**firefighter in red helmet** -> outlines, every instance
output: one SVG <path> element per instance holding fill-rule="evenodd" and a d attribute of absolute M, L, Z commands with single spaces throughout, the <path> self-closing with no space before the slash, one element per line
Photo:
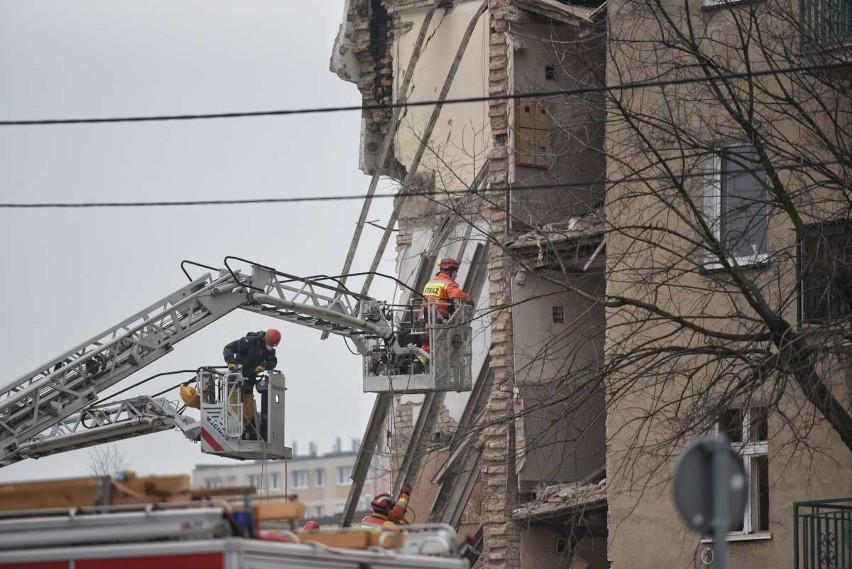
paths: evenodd
<path fill-rule="evenodd" d="M 394 503 L 389 492 L 382 492 L 376 495 L 371 501 L 370 505 L 373 513 L 364 517 L 361 523 L 362 528 L 371 529 L 378 527 L 395 527 L 406 524 L 404 517 L 407 511 L 409 499 L 412 489 L 411 485 L 407 484 L 403 484 L 400 496 L 396 503 Z"/>
<path fill-rule="evenodd" d="M 254 388 L 257 382 L 257 375 L 267 370 L 274 369 L 277 365 L 276 346 L 280 343 L 281 335 L 279 330 L 272 328 L 266 331 L 252 332 L 241 338 L 227 344 L 223 351 L 223 355 L 230 371 L 235 371 L 240 366 L 243 377 L 242 393 L 244 426 L 249 438 L 257 439 L 255 420 Z"/>
<path fill-rule="evenodd" d="M 437 304 L 437 311 L 443 318 L 448 318 L 452 315 L 454 308 L 453 301 L 458 301 L 473 305 L 470 295 L 461 289 L 455 279 L 460 267 L 460 262 L 452 258 L 444 258 L 439 261 L 438 272 L 424 287 L 423 294 L 426 303 L 433 302 Z"/>
<path fill-rule="evenodd" d="M 453 258 L 444 258 L 439 260 L 438 272 L 425 286 L 423 292 L 423 307 L 424 321 L 427 317 L 429 305 L 434 304 L 437 315 L 445 319 L 449 319 L 455 309 L 455 302 L 462 302 L 470 305 L 474 304 L 470 295 L 460 288 L 455 279 L 460 267 L 459 261 Z M 421 373 L 428 367 L 428 358 L 420 356 L 414 361 L 414 373 Z M 422 350 L 430 352 L 429 338 L 427 333 L 423 339 Z"/>

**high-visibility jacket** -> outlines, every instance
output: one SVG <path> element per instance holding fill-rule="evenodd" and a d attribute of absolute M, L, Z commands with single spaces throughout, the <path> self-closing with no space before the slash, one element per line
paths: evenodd
<path fill-rule="evenodd" d="M 375 514 L 365 516 L 361 522 L 361 527 L 364 529 L 369 529 L 379 527 L 397 527 L 397 523 L 390 520 L 385 516 L 381 514 Z"/>
<path fill-rule="evenodd" d="M 371 527 L 396 527 L 400 521 L 404 523 L 404 517 L 407 511 L 409 499 L 409 494 L 402 492 L 388 515 L 382 514 L 375 511 L 370 515 L 364 517 L 361 523 L 362 527 L 369 529 Z"/>
<path fill-rule="evenodd" d="M 449 318 L 453 309 L 453 301 L 458 300 L 470 303 L 472 302 L 470 295 L 463 291 L 451 276 L 443 272 L 439 272 L 425 285 L 423 293 L 426 302 L 437 302 L 437 311 L 445 318 Z"/>

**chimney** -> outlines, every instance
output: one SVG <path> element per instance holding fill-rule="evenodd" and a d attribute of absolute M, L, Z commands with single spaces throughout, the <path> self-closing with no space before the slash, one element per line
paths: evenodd
<path fill-rule="evenodd" d="M 341 438 L 337 436 L 334 448 L 334 452 L 337 453 L 341 453 L 342 451 L 342 445 Z"/>
<path fill-rule="evenodd" d="M 309 442 L 309 456 L 314 457 L 318 456 L 317 455 L 317 447 L 316 443 L 313 442 Z"/>
<path fill-rule="evenodd" d="M 361 440 L 357 438 L 353 438 L 351 441 L 351 450 L 356 453 L 359 449 L 361 442 Z"/>
<path fill-rule="evenodd" d="M 293 457 L 297 456 L 297 443 L 298 442 L 294 441 L 292 443 L 292 455 Z"/>

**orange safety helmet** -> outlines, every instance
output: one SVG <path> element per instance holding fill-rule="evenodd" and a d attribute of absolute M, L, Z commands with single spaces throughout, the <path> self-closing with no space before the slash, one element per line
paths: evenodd
<path fill-rule="evenodd" d="M 442 271 L 458 270 L 460 267 L 459 261 L 453 258 L 442 258 L 439 263 L 439 269 Z"/>
<path fill-rule="evenodd" d="M 374 512 L 386 515 L 390 513 L 393 503 L 390 493 L 386 492 L 382 492 L 378 494 L 371 500 L 370 505 Z"/>
<path fill-rule="evenodd" d="M 281 338 L 281 334 L 279 330 L 275 329 L 268 329 L 265 335 L 265 340 L 267 345 L 276 346 L 280 343 Z"/>

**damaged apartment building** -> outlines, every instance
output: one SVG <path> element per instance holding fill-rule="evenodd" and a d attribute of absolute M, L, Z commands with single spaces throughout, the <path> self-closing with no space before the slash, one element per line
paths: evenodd
<path fill-rule="evenodd" d="M 678 453 L 695 437 L 723 433 L 742 458 L 746 478 L 744 512 L 729 527 L 730 560 L 738 567 L 840 567 L 852 564 L 852 357 L 852 216 L 849 198 L 852 129 L 852 2 L 817 0 L 610 0 L 606 3 L 550 0 L 348 0 L 330 64 L 333 72 L 356 85 L 364 101 L 359 167 L 374 178 L 389 177 L 400 185 L 384 239 L 396 228 L 397 277 L 420 292 L 443 256 L 462 260 L 459 283 L 476 301 L 473 340 L 473 389 L 469 392 L 378 396 L 356 465 L 344 519 L 351 520 L 373 452 L 390 456 L 394 489 L 411 482 L 414 522 L 445 522 L 477 536 L 477 567 L 639 568 L 713 566 L 713 541 L 687 529 L 672 500 L 671 483 Z"/>
<path fill-rule="evenodd" d="M 555 0 L 347 0 L 330 67 L 341 79 L 355 83 L 364 100 L 359 167 L 375 178 L 386 175 L 401 185 L 389 228 L 396 227 L 397 277 L 418 292 L 434 273 L 440 257 L 460 259 L 459 283 L 476 301 L 473 341 L 473 388 L 472 392 L 377 397 L 360 460 L 369 462 L 372 451 L 391 454 L 396 490 L 405 482 L 413 483 L 414 522 L 446 522 L 479 537 L 480 564 L 497 567 L 606 567 L 606 499 L 604 395 L 598 381 L 604 350 L 603 270 L 606 255 L 600 213 L 603 203 L 603 101 L 594 95 L 552 98 L 546 94 L 603 85 L 605 74 L 603 2 L 562 2 Z M 357 465 L 349 503 L 357 503 L 359 489 Z M 380 107 L 387 103 L 437 101 L 430 105 Z"/>

